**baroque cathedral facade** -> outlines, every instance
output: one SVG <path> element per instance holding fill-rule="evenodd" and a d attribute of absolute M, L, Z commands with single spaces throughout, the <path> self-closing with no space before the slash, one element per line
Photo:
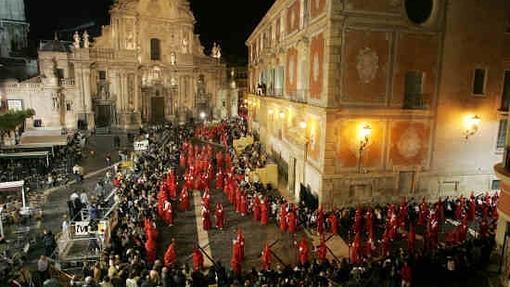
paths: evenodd
<path fill-rule="evenodd" d="M 213 55 L 206 55 L 198 37 L 194 32 L 195 19 L 186 0 L 117 0 L 110 10 L 110 24 L 102 27 L 101 35 L 92 41 L 86 31 L 75 32 L 72 43 L 57 40 L 41 41 L 39 49 L 39 75 L 24 82 L 10 81 L 0 87 L 0 93 L 10 109 L 23 108 L 33 108 L 36 113 L 32 123 L 28 123 L 28 127 L 57 127 L 74 128 L 82 126 L 96 127 L 138 128 L 142 123 L 169 120 L 181 122 L 191 118 L 204 117 L 212 118 L 226 114 L 221 110 L 228 105 L 219 95 L 221 90 L 228 87 L 226 67 L 221 61 L 221 51 L 215 44 Z"/>

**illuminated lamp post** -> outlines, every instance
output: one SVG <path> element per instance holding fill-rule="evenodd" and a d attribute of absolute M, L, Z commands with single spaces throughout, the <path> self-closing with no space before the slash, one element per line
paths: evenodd
<path fill-rule="evenodd" d="M 464 131 L 464 136 L 466 140 L 468 140 L 470 136 L 471 136 L 477 133 L 479 129 L 481 124 L 481 120 L 479 116 L 475 115 L 474 116 L 470 116 L 465 118 L 464 121 L 465 130 Z"/>
<path fill-rule="evenodd" d="M 359 131 L 359 140 L 360 140 L 359 144 L 359 148 L 358 169 L 358 173 L 361 173 L 361 166 L 362 156 L 364 151 L 367 147 L 369 143 L 369 138 L 372 132 L 372 130 L 370 126 L 366 124 L 362 125 Z"/>

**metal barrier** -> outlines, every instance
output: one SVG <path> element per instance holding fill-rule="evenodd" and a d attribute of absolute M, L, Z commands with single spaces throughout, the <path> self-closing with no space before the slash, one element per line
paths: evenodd
<path fill-rule="evenodd" d="M 83 209 L 81 213 L 81 221 L 74 220 L 69 223 L 69 227 L 67 231 L 58 234 L 57 240 L 58 252 L 57 262 L 60 269 L 65 270 L 72 269 L 83 264 L 88 261 L 94 261 L 98 260 L 105 244 L 110 238 L 112 228 L 116 223 L 116 213 L 114 212 L 118 206 L 118 202 L 112 202 L 117 188 L 113 188 L 108 196 L 102 200 L 105 203 L 109 203 L 107 208 L 100 209 L 100 220 L 94 221 L 97 225 L 97 229 L 93 228 L 91 224 L 90 215 L 87 209 Z"/>
<path fill-rule="evenodd" d="M 50 277 L 55 279 L 63 286 L 69 286 L 69 283 L 72 278 L 73 280 L 73 275 L 71 275 L 59 269 L 52 264 L 50 264 L 49 269 Z"/>

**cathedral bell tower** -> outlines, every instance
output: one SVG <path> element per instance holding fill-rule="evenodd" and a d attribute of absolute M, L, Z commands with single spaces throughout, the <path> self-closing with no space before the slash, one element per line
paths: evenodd
<path fill-rule="evenodd" d="M 0 0 L 0 57 L 4 58 L 21 56 L 23 50 L 27 48 L 28 44 L 27 36 L 29 27 L 29 25 L 26 20 L 24 0 Z"/>

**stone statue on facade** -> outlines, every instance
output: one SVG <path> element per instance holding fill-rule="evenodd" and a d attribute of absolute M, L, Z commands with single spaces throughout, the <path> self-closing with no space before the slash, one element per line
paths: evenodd
<path fill-rule="evenodd" d="M 221 49 L 220 45 L 215 42 L 214 41 L 211 53 L 211 56 L 214 58 L 220 59 L 221 57 Z"/>
<path fill-rule="evenodd" d="M 188 53 L 188 49 L 189 41 L 185 38 L 183 38 L 182 41 L 182 53 L 184 53 L 184 54 Z"/>
<path fill-rule="evenodd" d="M 127 41 L 126 49 L 130 50 L 134 50 L 136 47 L 136 45 L 134 39 L 134 35 L 133 31 L 128 32 Z"/>
<path fill-rule="evenodd" d="M 87 31 L 84 31 L 83 36 L 83 43 L 84 48 L 89 48 L 90 46 L 89 35 Z"/>
<path fill-rule="evenodd" d="M 73 41 L 74 39 L 73 44 L 74 48 L 79 49 L 80 47 L 80 37 L 77 31 L 75 31 L 75 33 L 73 35 Z"/>
<path fill-rule="evenodd" d="M 213 45 L 211 51 L 211 57 L 215 57 L 217 50 L 217 46 L 216 42 L 213 42 Z"/>
<path fill-rule="evenodd" d="M 175 52 L 171 52 L 170 55 L 170 64 L 172 65 L 176 65 L 176 56 Z"/>

